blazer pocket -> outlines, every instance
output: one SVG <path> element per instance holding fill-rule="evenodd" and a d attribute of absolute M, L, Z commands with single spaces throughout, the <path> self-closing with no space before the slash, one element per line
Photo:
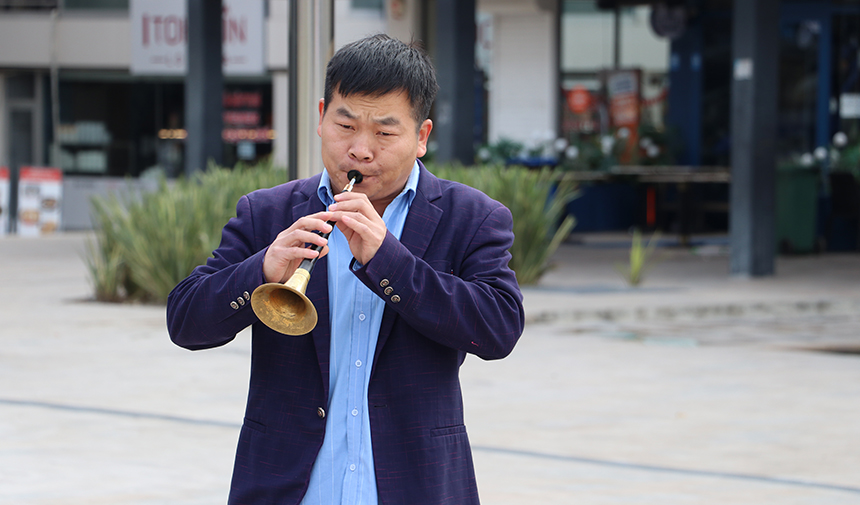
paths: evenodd
<path fill-rule="evenodd" d="M 440 437 L 456 435 L 466 433 L 466 429 L 465 425 L 461 424 L 452 426 L 437 428 L 431 430 L 431 437 Z"/>
<path fill-rule="evenodd" d="M 251 430 L 264 434 L 266 433 L 267 429 L 266 425 L 250 419 L 246 418 L 244 420 L 244 426 Z"/>

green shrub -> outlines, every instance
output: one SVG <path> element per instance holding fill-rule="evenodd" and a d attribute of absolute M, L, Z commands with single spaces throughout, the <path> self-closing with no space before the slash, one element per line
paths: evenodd
<path fill-rule="evenodd" d="M 95 241 L 88 244 L 85 258 L 97 299 L 103 301 L 141 301 L 163 303 L 174 286 L 188 275 L 197 266 L 203 263 L 219 243 L 222 227 L 235 213 L 235 204 L 241 196 L 256 189 L 273 186 L 286 181 L 286 173 L 267 164 L 253 167 L 240 165 L 231 170 L 215 166 L 189 179 L 180 179 L 170 183 L 162 179 L 158 191 L 121 199 L 115 195 L 94 198 L 92 202 L 93 216 L 97 231 Z"/>
<path fill-rule="evenodd" d="M 431 171 L 439 177 L 460 182 L 480 190 L 510 209 L 513 216 L 514 243 L 510 250 L 512 257 L 510 265 L 515 272 L 519 283 L 523 285 L 535 284 L 549 267 L 548 260 L 575 225 L 574 217 L 566 215 L 566 204 L 575 197 L 575 183 L 560 176 L 559 172 L 548 169 L 532 170 L 522 167 L 487 166 L 471 167 L 449 165 L 430 167 Z"/>

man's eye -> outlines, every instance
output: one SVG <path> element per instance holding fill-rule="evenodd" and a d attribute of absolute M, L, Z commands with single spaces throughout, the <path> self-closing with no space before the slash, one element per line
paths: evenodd
<path fill-rule="evenodd" d="M 351 125 L 343 124 L 339 124 L 339 126 L 345 129 L 352 129 Z"/>
<path fill-rule="evenodd" d="M 392 136 L 393 134 L 389 132 L 379 132 L 379 135 L 384 136 Z"/>

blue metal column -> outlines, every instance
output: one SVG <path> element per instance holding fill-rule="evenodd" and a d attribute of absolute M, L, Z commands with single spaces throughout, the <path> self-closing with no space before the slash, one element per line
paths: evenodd
<path fill-rule="evenodd" d="M 731 249 L 730 258 L 730 270 L 733 275 L 754 277 L 773 275 L 776 250 L 775 216 L 776 150 L 779 73 L 779 28 L 780 0 L 735 0 L 733 14 L 733 73 L 731 111 L 732 170 L 730 232 Z"/>
<path fill-rule="evenodd" d="M 670 52 L 670 67 L 669 72 L 670 88 L 668 100 L 667 124 L 672 131 L 677 132 L 683 149 L 679 154 L 678 165 L 699 165 L 701 161 L 702 129 L 702 26 L 700 22 L 693 22 L 682 36 L 672 41 Z"/>

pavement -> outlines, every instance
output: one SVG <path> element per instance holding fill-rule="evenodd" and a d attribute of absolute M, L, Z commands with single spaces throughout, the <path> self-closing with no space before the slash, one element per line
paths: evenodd
<path fill-rule="evenodd" d="M 694 237 L 694 248 L 679 248 L 666 239 L 640 287 L 628 287 L 614 266 L 625 262 L 629 240 L 625 235 L 584 235 L 563 244 L 553 258 L 553 267 L 537 286 L 523 288 L 528 324 L 519 345 L 507 359 L 491 362 L 468 358 L 461 371 L 467 422 L 482 500 L 486 504 L 860 504 L 860 254 L 832 254 L 778 258 L 774 277 L 745 279 L 730 277 L 725 237 Z M 194 505 L 225 503 L 247 389 L 249 358 L 248 331 L 223 348 L 190 353 L 171 344 L 166 333 L 163 307 L 93 303 L 82 256 L 86 234 L 67 233 L 34 239 L 0 237 L 0 283 L 6 298 L 0 304 L 0 504 L 171 504 Z"/>

